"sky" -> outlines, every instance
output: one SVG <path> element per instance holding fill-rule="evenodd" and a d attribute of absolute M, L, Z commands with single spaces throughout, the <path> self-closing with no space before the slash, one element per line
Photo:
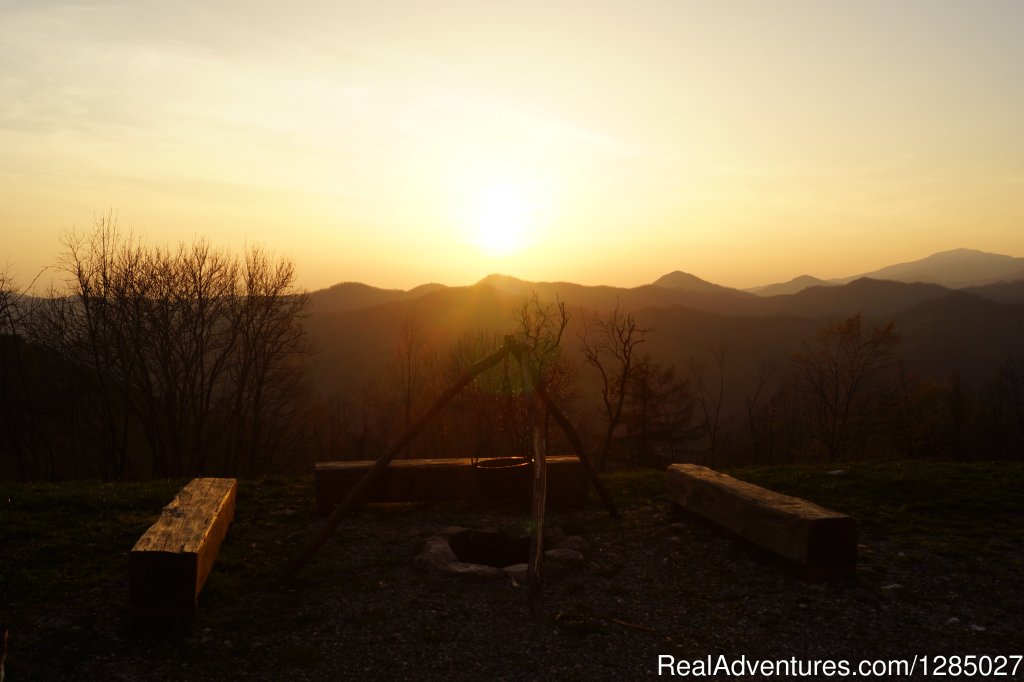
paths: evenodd
<path fill-rule="evenodd" d="M 426 282 L 465 285 L 497 271 L 526 279 L 637 286 L 678 268 L 719 284 L 748 288 L 805 274 L 839 278 L 958 247 L 1024 256 L 1024 4 L 1018 0 L 786 1 L 588 0 L 542 1 L 206 2 L 0 0 L 0 266 L 22 283 L 53 279 L 63 233 L 88 230 L 108 210 L 153 245 L 202 238 L 237 251 L 256 244 L 296 262 L 300 285 L 313 290 L 346 280 L 403 290 Z"/>

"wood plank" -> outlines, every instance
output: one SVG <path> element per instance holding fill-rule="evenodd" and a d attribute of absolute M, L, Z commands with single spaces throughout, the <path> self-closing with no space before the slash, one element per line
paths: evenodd
<path fill-rule="evenodd" d="M 130 600 L 137 613 L 145 615 L 167 615 L 188 616 L 194 614 L 198 597 L 212 569 L 214 561 L 234 515 L 237 485 L 236 479 L 220 478 L 197 478 L 188 483 L 162 511 L 159 518 L 136 543 L 130 554 Z"/>
<path fill-rule="evenodd" d="M 735 533 L 744 539 L 797 564 L 807 578 L 814 580 L 848 576 L 856 572 L 857 533 L 855 521 L 851 517 L 825 508 L 803 499 L 784 495 L 729 476 L 702 466 L 690 464 L 677 464 L 667 467 L 666 480 L 669 498 L 672 502 Z"/>
<path fill-rule="evenodd" d="M 437 502 L 467 500 L 474 501 L 492 499 L 493 495 L 480 480 L 480 473 L 473 467 L 471 458 L 442 458 L 431 459 L 394 460 L 368 493 L 366 502 Z M 314 471 L 317 508 L 321 514 L 329 513 L 359 481 L 374 462 L 369 460 L 317 462 Z M 578 458 L 574 456 L 547 457 L 548 500 L 557 503 L 577 503 L 586 499 L 588 481 L 586 472 Z M 520 494 L 506 496 L 514 499 L 530 499 L 532 477 L 527 475 Z M 510 471 L 505 474 L 509 477 L 521 476 L 523 472 Z"/>

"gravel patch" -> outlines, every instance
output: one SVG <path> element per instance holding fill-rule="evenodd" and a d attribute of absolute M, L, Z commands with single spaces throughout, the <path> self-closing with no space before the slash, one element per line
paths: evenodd
<path fill-rule="evenodd" d="M 630 680 L 656 676 L 659 654 L 695 660 L 720 654 L 751 659 L 848 659 L 907 658 L 923 654 L 1024 654 L 1024 599 L 1021 588 L 1022 549 L 1008 544 L 987 557 L 946 556 L 903 547 L 885 537 L 862 534 L 858 578 L 839 582 L 806 583 L 788 566 L 721 531 L 664 503 L 627 508 L 623 522 L 613 522 L 596 504 L 579 511 L 552 511 L 550 521 L 566 531 L 552 569 L 572 558 L 572 570 L 550 571 L 545 580 L 543 620 L 531 621 L 521 572 L 500 571 L 480 581 L 441 571 L 416 555 L 456 528 L 529 526 L 528 511 L 516 508 L 473 509 L 463 505 L 374 507 L 342 522 L 337 535 L 292 582 L 272 588 L 268 579 L 295 553 L 320 521 L 285 508 L 239 515 L 202 596 L 198 618 L 192 624 L 168 628 L 140 627 L 127 614 L 127 577 L 86 593 L 55 594 L 47 604 L 18 605 L 7 667 L 8 680 L 346 680 Z"/>

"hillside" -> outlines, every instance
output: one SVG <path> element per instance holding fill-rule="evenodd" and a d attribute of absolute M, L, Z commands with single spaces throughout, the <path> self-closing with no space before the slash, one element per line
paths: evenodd
<path fill-rule="evenodd" d="M 407 291 L 386 289 L 381 289 L 357 282 L 345 282 L 310 294 L 311 307 L 315 313 L 332 313 L 371 307 L 396 300 L 411 300 L 445 287 L 438 284 L 426 284 Z"/>
<path fill-rule="evenodd" d="M 768 285 L 746 290 L 751 293 L 765 297 L 790 294 L 795 294 L 810 287 L 829 286 L 830 282 L 808 275 L 802 275 L 786 282 Z"/>
<path fill-rule="evenodd" d="M 652 330 L 641 350 L 662 363 L 686 367 L 692 357 L 705 357 L 714 348 L 729 347 L 731 395 L 738 401 L 756 385 L 758 369 L 765 361 L 784 368 L 792 354 L 800 350 L 826 321 L 862 313 L 871 325 L 895 321 L 902 340 L 900 354 L 909 369 L 940 378 L 956 374 L 975 382 L 986 381 L 1007 358 L 1018 355 L 1024 344 L 1024 306 L 1016 302 L 1020 284 L 993 285 L 956 292 L 938 285 L 861 279 L 842 286 L 814 287 L 792 294 L 764 297 L 737 292 L 699 292 L 648 285 L 627 290 L 562 283 L 533 283 L 495 275 L 471 287 L 438 288 L 419 296 L 405 295 L 370 307 L 332 311 L 316 305 L 305 324 L 318 349 L 316 378 L 323 391 L 346 390 L 356 394 L 385 371 L 405 320 L 414 320 L 429 345 L 443 351 L 462 335 L 471 331 L 487 331 L 502 335 L 514 330 L 512 314 L 534 290 L 545 300 L 559 299 L 566 303 L 572 320 L 564 341 L 571 355 L 577 353 L 580 324 L 587 311 L 605 312 L 620 304 L 623 310 L 635 313 L 641 326 Z"/>
<path fill-rule="evenodd" d="M 950 294 L 948 289 L 934 284 L 904 283 L 862 278 L 841 286 L 826 286 L 812 287 L 793 294 L 781 295 L 760 299 L 754 313 L 765 315 L 769 314 L 819 318 L 833 318 L 861 313 L 869 317 L 881 317 L 890 316 L 926 301 L 938 299 Z"/>

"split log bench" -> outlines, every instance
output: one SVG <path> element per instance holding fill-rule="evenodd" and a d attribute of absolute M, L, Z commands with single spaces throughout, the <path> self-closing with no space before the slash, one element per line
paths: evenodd
<path fill-rule="evenodd" d="M 857 534 L 855 521 L 851 517 L 826 509 L 808 501 L 774 492 L 698 465 L 676 464 L 668 467 L 666 480 L 669 498 L 675 504 L 726 528 L 746 540 L 795 563 L 807 579 L 818 580 L 849 576 L 856 572 Z"/>
<path fill-rule="evenodd" d="M 143 534 L 130 553 L 130 601 L 135 615 L 145 617 L 190 617 L 194 615 L 199 594 L 211 570 L 219 549 L 234 516 L 237 484 L 234 478 L 197 478 L 188 483 L 162 511 L 160 518 Z"/>
<path fill-rule="evenodd" d="M 519 477 L 529 469 L 503 471 L 491 470 L 484 472 L 473 466 L 473 460 L 469 458 L 417 459 L 392 461 L 381 477 L 367 494 L 366 502 L 421 502 L 476 501 L 491 499 L 495 496 L 481 477 Z M 367 460 L 319 462 L 315 464 L 315 493 L 318 512 L 327 515 L 362 478 L 375 462 Z M 587 499 L 588 476 L 580 460 L 574 456 L 550 456 L 546 458 L 547 472 L 547 501 L 555 503 L 577 503 Z M 523 486 L 509 486 L 510 494 L 499 496 L 509 499 L 530 499 L 533 490 L 528 475 Z"/>

